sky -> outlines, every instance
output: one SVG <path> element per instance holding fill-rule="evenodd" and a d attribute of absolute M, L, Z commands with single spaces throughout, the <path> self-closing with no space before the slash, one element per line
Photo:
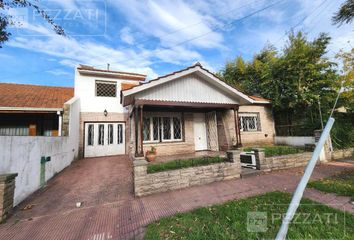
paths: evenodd
<path fill-rule="evenodd" d="M 27 8 L 9 9 L 10 13 L 15 17 L 17 24 L 9 29 L 12 35 L 0 50 L 0 82 L 4 82 L 59 86 L 73 86 L 75 66 L 83 64 L 105 69 L 109 62 L 111 70 L 116 70 L 146 74 L 151 79 L 186 67 L 198 62 L 214 73 L 221 70 L 227 61 L 232 61 L 237 55 L 249 60 L 267 44 L 272 44 L 279 49 L 283 48 L 287 39 L 286 35 L 291 29 L 307 33 L 309 39 L 313 39 L 321 32 L 327 32 L 332 38 L 326 57 L 332 59 L 340 49 L 349 50 L 354 44 L 354 24 L 345 24 L 340 27 L 330 24 L 333 14 L 345 0 L 223 0 L 206 0 L 202 1 L 186 0 L 145 1 L 131 0 L 42 0 L 39 5 L 52 17 L 55 22 L 64 28 L 67 36 L 58 36 L 52 29 L 51 25 L 44 21 L 33 9 Z"/>

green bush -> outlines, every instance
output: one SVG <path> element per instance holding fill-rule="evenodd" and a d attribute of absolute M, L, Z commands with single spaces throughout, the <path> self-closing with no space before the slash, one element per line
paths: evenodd
<path fill-rule="evenodd" d="M 227 158 L 219 157 L 200 157 L 202 158 L 197 158 L 182 160 L 175 160 L 167 162 L 153 164 L 149 164 L 147 168 L 147 173 L 153 173 L 165 171 L 178 169 L 192 167 L 196 166 L 209 165 L 215 163 L 225 162 Z"/>
<path fill-rule="evenodd" d="M 354 113 L 337 113 L 334 115 L 335 121 L 334 125 L 331 131 L 331 135 L 333 147 L 337 149 L 342 149 L 352 147 L 354 147 Z"/>
<path fill-rule="evenodd" d="M 264 146 L 260 147 L 263 148 L 265 152 L 265 156 L 267 157 L 284 155 L 293 154 L 304 152 L 304 148 L 291 146 L 283 145 L 275 145 L 273 146 Z M 246 147 L 248 148 L 244 148 L 244 151 L 250 151 L 253 149 L 250 147 Z"/>

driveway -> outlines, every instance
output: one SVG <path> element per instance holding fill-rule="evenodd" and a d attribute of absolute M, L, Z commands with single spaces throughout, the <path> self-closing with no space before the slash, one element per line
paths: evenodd
<path fill-rule="evenodd" d="M 15 211 L 14 218 L 19 219 L 26 219 L 46 215 L 50 215 L 62 212 L 76 209 L 76 202 L 82 202 L 82 206 L 86 208 L 114 202 L 120 202 L 133 199 L 132 169 L 131 162 L 126 156 L 112 156 L 114 157 L 91 158 L 83 159 L 75 162 L 51 180 L 50 180 L 45 188 L 34 194 L 20 205 Z M 32 209 L 24 211 L 20 210 L 29 204 L 33 204 Z"/>
<path fill-rule="evenodd" d="M 185 212 L 196 208 L 247 197 L 271 191 L 286 191 L 293 190 L 302 174 L 302 168 L 298 168 L 273 172 L 267 174 L 240 179 L 225 181 L 152 195 L 134 199 L 132 192 L 132 169 L 129 159 L 124 157 L 111 157 L 84 159 L 76 162 L 53 179 L 44 190 L 35 194 L 18 208 L 15 214 L 7 223 L 0 225 L 0 239 L 76 239 L 95 240 L 118 239 L 130 239 L 134 237 L 141 237 L 146 225 L 162 217 L 172 215 L 179 212 Z M 340 162 L 317 166 L 313 175 L 313 179 L 329 176 L 341 171 L 354 168 L 354 164 Z M 32 209 L 24 211 L 19 209 L 27 204 L 35 204 Z M 84 205 L 80 208 L 74 207 L 77 201 L 82 201 Z M 344 198 L 343 207 L 347 207 L 346 203 Z"/>

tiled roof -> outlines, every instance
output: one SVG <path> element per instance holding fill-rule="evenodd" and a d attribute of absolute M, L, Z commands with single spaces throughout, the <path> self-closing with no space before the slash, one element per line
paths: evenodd
<path fill-rule="evenodd" d="M 269 102 L 270 104 L 271 100 L 256 96 L 249 95 L 249 97 L 255 101 L 268 102 Z"/>
<path fill-rule="evenodd" d="M 4 107 L 37 108 L 63 108 L 64 103 L 70 99 L 74 96 L 74 89 L 67 87 L 54 87 L 34 85 L 19 84 L 5 83 L 0 83 L 0 107 Z"/>

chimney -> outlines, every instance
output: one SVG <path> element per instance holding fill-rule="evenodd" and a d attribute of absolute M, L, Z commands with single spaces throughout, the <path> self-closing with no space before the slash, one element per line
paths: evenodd
<path fill-rule="evenodd" d="M 107 68 L 108 72 L 110 69 L 110 65 L 111 64 L 107 63 Z"/>

